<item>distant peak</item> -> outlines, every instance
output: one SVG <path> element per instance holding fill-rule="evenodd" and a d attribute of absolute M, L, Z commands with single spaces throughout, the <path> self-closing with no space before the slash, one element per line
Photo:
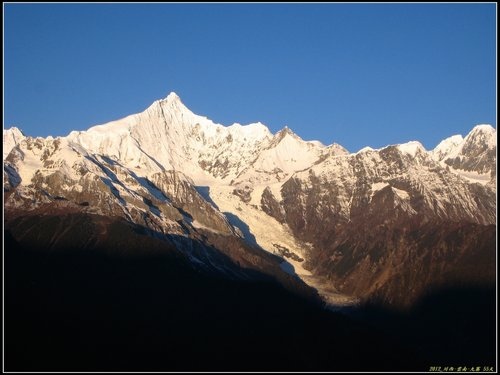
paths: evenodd
<path fill-rule="evenodd" d="M 496 129 L 491 126 L 492 125 L 486 124 L 479 124 L 481 125 L 476 125 L 469 133 L 465 138 L 465 142 L 478 141 L 482 139 L 494 139 L 496 140 Z M 495 142 L 496 145 L 496 141 Z"/>
<path fill-rule="evenodd" d="M 164 98 L 156 100 L 155 101 L 154 103 L 173 104 L 177 104 L 182 103 L 180 98 L 176 93 L 172 91 Z"/>
<path fill-rule="evenodd" d="M 168 96 L 164 99 L 167 101 L 180 101 L 180 97 L 174 92 L 173 91 L 168 94 Z"/>
<path fill-rule="evenodd" d="M 476 132 L 484 132 L 491 133 L 496 132 L 496 130 L 492 125 L 488 124 L 477 124 L 471 131 L 471 133 Z"/>
<path fill-rule="evenodd" d="M 25 135 L 20 129 L 15 126 L 13 126 L 8 129 L 4 129 L 4 133 L 10 133 L 14 134 L 18 136 L 25 136 Z"/>
<path fill-rule="evenodd" d="M 369 152 L 376 151 L 371 147 L 368 146 L 364 147 L 355 153 L 357 154 Z"/>
<path fill-rule="evenodd" d="M 447 138 L 441 141 L 431 152 L 433 157 L 438 160 L 442 160 L 460 152 L 461 146 L 463 145 L 464 139 L 462 135 L 458 134 Z"/>
<path fill-rule="evenodd" d="M 496 129 L 488 124 L 481 124 L 475 126 L 466 137 L 464 143 L 465 141 L 465 147 L 470 147 L 471 144 L 484 144 L 491 148 L 496 147 Z"/>
<path fill-rule="evenodd" d="M 289 135 L 295 135 L 295 134 L 289 127 L 285 125 L 285 126 L 275 134 L 278 136 L 284 136 L 288 134 Z"/>
<path fill-rule="evenodd" d="M 409 155 L 413 157 L 415 157 L 418 151 L 424 152 L 426 151 L 424 147 L 420 142 L 416 141 L 411 141 L 409 142 L 397 145 L 397 147 L 400 151 Z"/>
<path fill-rule="evenodd" d="M 322 143 L 318 142 L 317 146 L 321 148 L 326 148 L 330 154 L 331 155 L 335 156 L 342 155 L 348 155 L 349 151 L 338 143 L 333 143 L 326 147 Z M 310 141 L 307 143 L 313 143 L 318 141 Z"/>
<path fill-rule="evenodd" d="M 155 101 L 155 103 L 170 108 L 174 108 L 177 110 L 191 112 L 184 104 L 176 93 L 172 91 L 168 95 L 168 96 L 163 99 Z"/>
<path fill-rule="evenodd" d="M 434 149 L 434 151 L 439 151 L 448 148 L 457 146 L 463 143 L 464 139 L 462 135 L 458 134 L 447 138 L 441 141 Z"/>

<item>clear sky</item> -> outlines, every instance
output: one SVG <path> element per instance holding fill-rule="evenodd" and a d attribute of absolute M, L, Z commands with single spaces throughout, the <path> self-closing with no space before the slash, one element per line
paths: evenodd
<path fill-rule="evenodd" d="M 466 135 L 477 123 L 489 123 L 496 127 L 496 3 L 470 4 L 242 4 L 22 4 L 4 4 L 4 129 L 14 125 L 30 136 L 65 135 L 72 130 L 82 130 L 144 110 L 155 100 L 175 91 L 192 111 L 222 124 L 262 122 L 275 132 L 287 125 L 305 140 L 317 139 L 328 145 L 335 141 L 353 152 L 365 146 L 378 147 L 419 139 L 428 150 L 444 138 L 456 134 Z"/>

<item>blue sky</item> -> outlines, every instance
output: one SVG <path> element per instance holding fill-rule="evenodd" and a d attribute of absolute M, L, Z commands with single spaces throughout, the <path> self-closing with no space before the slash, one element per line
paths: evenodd
<path fill-rule="evenodd" d="M 318 139 L 327 145 L 335 141 L 353 152 L 365 146 L 377 147 L 419 139 L 428 150 L 442 139 L 455 134 L 467 134 L 475 124 L 489 123 L 496 127 L 496 4 L 253 4 L 4 4 L 4 127 L 17 126 L 31 136 L 66 135 L 72 130 L 82 130 L 144 110 L 155 100 L 175 91 L 192 111 L 222 124 L 264 122 L 274 133 L 286 125 L 306 140 Z"/>

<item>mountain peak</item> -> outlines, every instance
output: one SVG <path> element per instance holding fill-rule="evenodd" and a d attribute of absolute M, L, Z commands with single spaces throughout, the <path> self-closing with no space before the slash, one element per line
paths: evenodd
<path fill-rule="evenodd" d="M 5 128 L 3 131 L 3 156 L 4 160 L 9 153 L 21 140 L 25 138 L 25 136 L 22 132 L 21 130 L 14 126 L 6 130 Z"/>
<path fill-rule="evenodd" d="M 443 140 L 431 151 L 431 155 L 439 161 L 452 156 L 456 156 L 460 152 L 464 139 L 462 135 L 454 135 Z"/>
<path fill-rule="evenodd" d="M 172 91 L 163 99 L 158 100 L 153 103 L 153 106 L 156 102 L 156 104 L 160 104 L 162 107 L 167 108 L 174 109 L 181 112 L 188 113 L 192 113 L 181 100 L 181 99 L 176 93 Z"/>
<path fill-rule="evenodd" d="M 289 136 L 293 139 L 301 141 L 303 141 L 300 137 L 293 132 L 288 126 L 285 126 L 285 127 L 278 131 L 274 136 L 273 141 L 270 146 L 274 146 L 278 144 L 283 140 Z"/>
<path fill-rule="evenodd" d="M 422 152 L 426 151 L 424 147 L 420 142 L 416 141 L 411 141 L 409 142 L 397 145 L 397 147 L 400 151 L 409 155 L 413 157 L 415 157 L 418 151 Z"/>
<path fill-rule="evenodd" d="M 169 101 L 180 101 L 180 97 L 174 92 L 172 92 L 174 91 L 170 92 L 164 100 Z"/>
<path fill-rule="evenodd" d="M 477 138 L 485 138 L 489 139 L 494 138 L 495 140 L 495 145 L 496 143 L 496 129 L 490 125 L 488 124 L 479 124 L 481 125 L 476 125 L 469 133 L 465 138 L 465 142 L 470 141 Z"/>
<path fill-rule="evenodd" d="M 6 133 L 10 133 L 17 136 L 25 136 L 23 132 L 18 128 L 15 126 L 13 126 L 8 129 L 4 129 L 4 134 Z"/>
<path fill-rule="evenodd" d="M 290 135 L 299 138 L 289 127 L 285 125 L 284 127 L 275 134 L 276 137 L 281 139 L 285 137 L 286 135 Z"/>
<path fill-rule="evenodd" d="M 373 149 L 373 148 L 369 146 L 366 146 L 364 147 L 355 153 L 353 154 L 359 154 L 369 152 L 375 151 L 375 149 Z"/>
<path fill-rule="evenodd" d="M 182 105 L 184 105 L 183 104 L 178 94 L 172 91 L 166 97 L 162 99 L 156 100 L 155 103 L 161 103 L 164 105 L 166 104 L 175 106 Z"/>
<path fill-rule="evenodd" d="M 471 131 L 471 133 L 478 132 L 482 132 L 491 133 L 496 132 L 496 130 L 492 125 L 488 124 L 477 124 Z"/>
<path fill-rule="evenodd" d="M 481 124 L 475 126 L 464 139 L 464 152 L 469 152 L 473 149 L 485 147 L 491 149 L 496 148 L 496 129 L 488 124 Z"/>

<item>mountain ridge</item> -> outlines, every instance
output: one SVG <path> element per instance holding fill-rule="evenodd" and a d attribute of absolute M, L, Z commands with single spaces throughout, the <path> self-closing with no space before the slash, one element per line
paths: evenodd
<path fill-rule="evenodd" d="M 53 137 L 36 137 L 36 139 L 55 140 L 67 139 L 69 141 L 92 151 L 108 154 L 120 159 L 127 156 L 130 162 L 137 161 L 139 166 L 146 164 L 150 168 L 155 169 L 156 160 L 151 155 L 168 155 L 172 145 L 161 147 L 153 147 L 152 144 L 169 144 L 163 141 L 165 134 L 179 133 L 179 129 L 151 127 L 146 118 L 150 117 L 164 124 L 173 122 L 179 124 L 183 131 L 194 135 L 199 142 L 219 146 L 226 141 L 239 141 L 239 149 L 249 149 L 250 154 L 257 152 L 261 149 L 270 148 L 280 143 L 287 135 L 316 149 L 321 150 L 336 148 L 347 151 L 335 142 L 325 147 L 320 141 L 305 141 L 286 126 L 273 135 L 266 126 L 259 122 L 246 125 L 235 123 L 229 126 L 217 124 L 203 116 L 196 115 L 187 108 L 175 92 L 171 92 L 166 98 L 157 100 L 142 112 L 100 125 L 95 125 L 84 131 L 72 131 L 67 136 Z M 414 154 L 418 148 L 431 154 L 435 160 L 445 163 L 459 170 L 477 171 L 469 166 L 463 166 L 460 162 L 462 149 L 470 153 L 474 142 L 474 137 L 482 137 L 486 139 L 487 148 L 491 151 L 496 145 L 495 137 L 496 131 L 491 125 L 482 124 L 474 126 L 466 137 L 453 136 L 444 140 L 433 149 L 428 151 L 417 140 L 399 144 L 400 148 Z M 187 154 L 199 151 L 200 162 L 205 165 L 204 171 L 208 171 L 208 178 L 220 176 L 220 167 L 225 164 L 225 159 L 204 160 L 203 156 L 213 159 L 214 155 L 209 153 L 199 144 L 193 144 L 184 150 Z M 17 127 L 4 130 L 4 160 L 13 147 L 26 137 Z M 158 161 L 164 166 L 182 170 L 187 166 L 174 163 L 168 159 Z M 139 130 L 143 133 L 151 133 L 160 138 L 145 137 L 136 137 Z M 451 150 L 443 150 L 445 141 L 454 143 Z M 492 171 L 482 165 L 478 170 L 483 173 Z M 371 148 L 367 145 L 356 153 L 363 152 Z M 137 149 L 139 143 L 142 149 L 146 143 L 148 150 Z M 246 141 L 248 136 L 252 140 L 248 142 L 241 142 L 241 137 Z M 384 149 L 393 145 L 388 145 L 378 149 Z M 176 141 L 186 141 L 185 137 Z M 138 129 L 141 125 L 146 128 Z M 216 137 L 219 132 L 222 136 Z M 189 158 L 181 155 L 184 159 Z"/>
<path fill-rule="evenodd" d="M 406 225 L 429 231 L 429 222 L 435 222 L 447 234 L 451 222 L 462 222 L 477 225 L 496 224 L 496 130 L 489 125 L 476 125 L 466 137 L 450 137 L 428 152 L 418 140 L 373 150 L 367 147 L 352 154 L 338 144 L 324 145 L 317 141 L 304 141 L 287 126 L 273 135 L 263 123 L 243 125 L 237 123 L 226 127 L 191 112 L 175 93 L 156 101 L 142 112 L 105 124 L 93 126 L 85 131 L 72 131 L 65 137 L 35 138 L 23 135 L 17 128 L 4 130 L 4 205 L 7 218 L 15 212 L 28 212 L 65 201 L 72 202 L 83 213 L 114 216 L 150 229 L 160 236 L 181 238 L 208 246 L 208 236 L 242 241 L 240 245 L 226 246 L 235 264 L 244 261 L 255 266 L 270 253 L 281 257 L 281 271 L 273 268 L 276 274 L 287 273 L 318 290 L 324 299 L 332 301 L 341 289 L 354 293 L 346 298 L 354 303 L 359 296 L 384 295 L 385 286 L 392 288 L 390 280 L 382 280 L 377 287 L 361 291 L 341 286 L 338 278 L 318 262 L 328 253 L 335 259 L 337 251 L 347 260 L 344 244 L 328 240 L 333 235 L 342 238 L 353 231 L 353 225 L 364 228 L 371 221 L 376 229 L 385 224 L 393 234 Z M 208 261 L 202 252 L 185 252 L 194 263 Z M 244 243 L 260 250 L 255 253 L 233 250 Z M 360 238 L 359 242 L 348 245 L 353 249 L 362 246 L 369 248 L 366 238 Z M 337 284 L 323 287 L 325 277 L 335 279 Z M 377 237 L 383 232 L 368 230 L 366 236 Z M 383 273 L 388 265 L 374 264 Z M 353 273 L 359 275 L 355 264 L 351 264 Z M 187 241 L 177 244 L 182 251 Z M 397 298 L 388 295 L 388 300 L 397 302 Z M 360 256 L 353 251 L 352 260 Z M 217 259 L 211 267 L 217 269 Z"/>

